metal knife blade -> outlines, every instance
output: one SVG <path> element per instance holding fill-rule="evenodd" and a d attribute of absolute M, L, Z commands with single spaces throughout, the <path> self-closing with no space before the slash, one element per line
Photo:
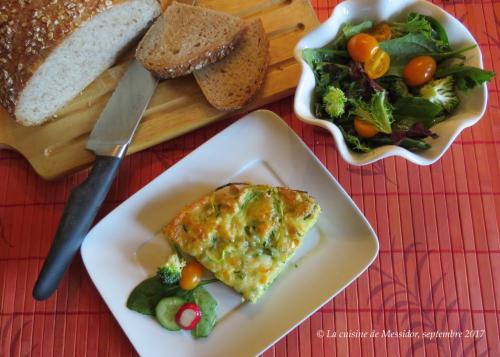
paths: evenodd
<path fill-rule="evenodd" d="M 87 142 L 87 148 L 93 151 L 96 155 L 95 163 L 87 179 L 78 186 L 73 189 L 67 202 L 53 242 L 33 290 L 33 297 L 38 300 L 46 299 L 55 291 L 59 283 L 84 239 L 102 204 L 107 195 L 117 173 L 121 161 L 124 156 L 147 106 L 156 88 L 158 81 L 135 60 L 133 60 L 101 114 Z"/>
<path fill-rule="evenodd" d="M 127 147 L 130 143 L 147 106 L 158 84 L 158 80 L 148 71 L 134 59 L 120 81 L 118 86 L 114 92 L 106 105 L 93 129 L 87 142 L 86 147 L 97 155 L 120 157 L 124 155 Z"/>

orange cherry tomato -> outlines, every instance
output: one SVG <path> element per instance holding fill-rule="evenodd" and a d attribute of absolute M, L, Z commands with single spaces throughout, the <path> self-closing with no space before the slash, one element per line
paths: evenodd
<path fill-rule="evenodd" d="M 390 26 L 385 23 L 378 23 L 370 32 L 370 33 L 376 40 L 380 42 L 384 41 L 389 40 L 392 38 L 392 32 Z"/>
<path fill-rule="evenodd" d="M 183 269 L 181 274 L 181 278 L 179 284 L 182 289 L 187 290 L 191 290 L 197 287 L 202 278 L 204 269 L 202 265 L 195 261 L 190 261 L 192 262 L 187 263 Z"/>
<path fill-rule="evenodd" d="M 349 54 L 353 60 L 359 62 L 363 63 L 369 60 L 378 48 L 378 41 L 372 36 L 368 34 L 364 33 L 360 33 L 350 38 L 347 44 L 347 49 Z"/>
<path fill-rule="evenodd" d="M 409 61 L 406 65 L 404 69 L 403 76 L 406 83 L 410 86 L 419 86 L 424 84 L 431 80 L 434 75 L 436 71 L 436 61 L 432 57 L 428 56 L 418 56 Z"/>
<path fill-rule="evenodd" d="M 390 67 L 390 57 L 388 53 L 379 48 L 368 61 L 366 61 L 364 65 L 364 69 L 369 78 L 376 79 L 381 77 L 386 74 Z"/>
<path fill-rule="evenodd" d="M 354 119 L 354 128 L 356 132 L 360 137 L 365 138 L 369 138 L 374 136 L 379 133 L 378 132 L 378 131 L 374 125 L 356 116 Z"/>

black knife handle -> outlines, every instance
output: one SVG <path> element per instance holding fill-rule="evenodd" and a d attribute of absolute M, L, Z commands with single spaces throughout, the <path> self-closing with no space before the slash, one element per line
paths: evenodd
<path fill-rule="evenodd" d="M 121 162 L 121 158 L 105 156 L 97 156 L 93 167 L 87 179 L 78 186 L 73 189 L 67 202 L 52 245 L 33 290 L 33 297 L 38 300 L 45 300 L 54 292 L 80 246 L 107 195 Z"/>

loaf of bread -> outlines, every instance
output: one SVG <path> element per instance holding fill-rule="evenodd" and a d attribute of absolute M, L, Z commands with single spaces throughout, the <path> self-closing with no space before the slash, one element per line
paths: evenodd
<path fill-rule="evenodd" d="M 210 104 L 218 109 L 227 111 L 239 109 L 249 102 L 255 95 L 263 84 L 266 75 L 269 62 L 269 42 L 262 23 L 261 19 L 256 19 L 248 24 L 248 27 L 241 41 L 229 55 L 220 61 L 209 65 L 200 70 L 195 71 L 194 75 L 200 87 Z"/>
<path fill-rule="evenodd" d="M 51 118 L 58 110 L 70 101 L 103 72 L 115 62 L 118 56 L 132 41 L 138 37 L 161 12 L 160 3 L 156 0 L 49 0 L 39 1 L 17 0 L 0 1 L 0 104 L 20 123 L 27 126 L 40 124 Z"/>
<path fill-rule="evenodd" d="M 136 57 L 141 64 L 158 77 L 166 79 L 186 75 L 208 64 L 218 61 L 230 53 L 243 36 L 245 28 L 245 22 L 238 17 L 206 8 L 173 2 L 161 17 L 154 23 L 141 41 L 136 52 Z"/>

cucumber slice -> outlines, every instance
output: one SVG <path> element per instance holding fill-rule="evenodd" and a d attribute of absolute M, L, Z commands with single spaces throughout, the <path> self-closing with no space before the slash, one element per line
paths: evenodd
<path fill-rule="evenodd" d="M 155 309 L 156 318 L 163 327 L 171 331 L 177 331 L 181 329 L 177 324 L 175 320 L 176 314 L 180 307 L 187 302 L 182 298 L 177 296 L 170 296 L 172 297 L 167 297 L 160 300 Z"/>

